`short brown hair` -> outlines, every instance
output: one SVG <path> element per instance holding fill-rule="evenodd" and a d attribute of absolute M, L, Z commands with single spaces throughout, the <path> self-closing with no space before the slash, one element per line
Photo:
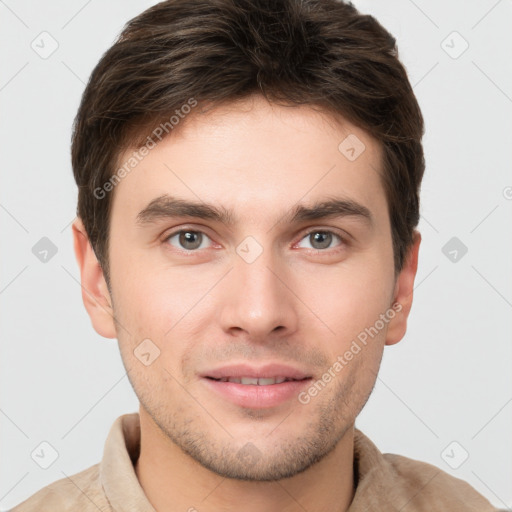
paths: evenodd
<path fill-rule="evenodd" d="M 371 16 L 360 14 L 352 4 L 336 0 L 167 0 L 157 4 L 128 22 L 115 42 L 105 53 L 93 71 L 84 92 L 73 127 L 72 144 L 72 166 L 78 189 L 77 215 L 82 219 L 92 246 L 109 285 L 108 247 L 112 192 L 98 198 L 98 191 L 114 176 L 121 150 L 140 146 L 156 128 L 190 100 L 214 105 L 242 99 L 254 93 L 262 93 L 270 102 L 317 106 L 334 115 L 341 115 L 379 140 L 383 148 L 382 176 L 391 224 L 395 275 L 402 269 L 407 251 L 413 242 L 413 232 L 419 221 L 419 193 L 425 165 L 421 140 L 424 130 L 423 117 L 404 68 L 399 61 L 395 38 Z"/>

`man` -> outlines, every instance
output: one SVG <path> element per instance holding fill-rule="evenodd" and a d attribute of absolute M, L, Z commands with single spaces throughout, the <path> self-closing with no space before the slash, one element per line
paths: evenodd
<path fill-rule="evenodd" d="M 391 35 L 371 17 L 359 14 L 352 5 L 333 0 L 173 0 L 159 3 L 131 21 L 92 73 L 75 121 L 72 150 L 73 169 L 79 190 L 77 217 L 73 225 L 75 251 L 81 273 L 83 301 L 96 331 L 106 338 L 117 338 L 125 368 L 140 402 L 139 412 L 120 416 L 111 428 L 101 463 L 44 488 L 13 510 L 262 511 L 492 511 L 492 505 L 466 483 L 428 464 L 397 455 L 384 454 L 354 425 L 374 386 L 384 348 L 403 339 L 411 306 L 421 237 L 418 231 L 420 185 L 424 169 L 422 116 Z"/>

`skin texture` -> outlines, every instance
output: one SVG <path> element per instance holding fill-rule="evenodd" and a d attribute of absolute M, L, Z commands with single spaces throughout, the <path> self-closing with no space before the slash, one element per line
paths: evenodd
<path fill-rule="evenodd" d="M 73 223 L 75 250 L 81 273 L 83 300 L 95 330 L 104 337 L 117 338 L 124 365 L 140 402 L 141 452 L 135 471 L 152 505 L 160 511 L 196 510 L 295 511 L 347 510 L 353 496 L 353 423 L 373 390 L 385 345 L 395 344 L 403 338 L 411 305 L 421 237 L 418 231 L 403 269 L 395 281 L 390 221 L 380 175 L 381 150 L 378 141 L 345 120 L 336 120 L 307 106 L 284 108 L 257 96 L 190 115 L 116 186 L 112 208 L 110 245 L 111 291 L 107 286 L 80 219 Z M 302 369 L 317 380 L 350 348 L 352 341 L 397 302 L 402 308 L 306 405 L 294 398 L 269 409 L 239 407 L 211 390 L 198 374 L 226 363 L 284 363 Z M 137 226 L 137 214 L 153 199 L 165 193 L 188 200 L 201 201 L 232 209 L 239 220 L 231 226 L 205 219 L 165 218 L 152 225 Z M 281 219 L 298 203 L 306 205 L 335 196 L 351 199 L 367 207 L 373 215 L 373 226 L 354 216 L 308 221 L 293 225 Z M 355 134 L 367 147 L 355 161 L 350 161 L 337 148 L 349 134 Z M 134 355 L 134 349 L 148 337 L 161 353 L 148 367 Z M 248 235 L 257 240 L 263 252 L 249 264 L 235 250 Z M 200 247 L 188 251 L 175 234 L 181 228 L 203 233 Z M 313 234 L 324 229 L 335 234 L 321 246 Z M 120 155 L 120 164 L 132 153 Z"/>

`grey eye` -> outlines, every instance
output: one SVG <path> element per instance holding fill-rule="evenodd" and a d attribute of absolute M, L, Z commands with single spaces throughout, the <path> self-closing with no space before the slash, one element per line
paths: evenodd
<path fill-rule="evenodd" d="M 340 236 L 332 232 L 323 230 L 315 230 L 307 234 L 303 239 L 310 241 L 310 247 L 306 248 L 311 248 L 315 250 L 322 250 L 330 248 L 333 241 L 337 237 L 342 243 L 343 241 Z"/>
<path fill-rule="evenodd" d="M 166 240 L 170 243 L 175 247 L 189 251 L 193 251 L 203 247 L 201 247 L 203 243 L 208 237 L 203 233 L 199 231 L 187 230 L 182 230 L 177 232 L 170 235 Z M 170 241 L 176 238 L 178 239 L 178 247 Z"/>

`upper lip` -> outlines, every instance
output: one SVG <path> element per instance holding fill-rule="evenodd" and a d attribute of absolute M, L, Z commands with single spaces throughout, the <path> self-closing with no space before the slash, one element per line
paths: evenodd
<path fill-rule="evenodd" d="M 243 377 L 262 378 L 267 378 L 284 377 L 290 379 L 301 380 L 312 376 L 299 369 L 285 364 L 273 363 L 257 367 L 246 364 L 236 364 L 228 365 L 205 371 L 200 375 L 203 377 L 211 377 L 217 379 L 229 377 L 234 377 L 239 378 Z"/>

